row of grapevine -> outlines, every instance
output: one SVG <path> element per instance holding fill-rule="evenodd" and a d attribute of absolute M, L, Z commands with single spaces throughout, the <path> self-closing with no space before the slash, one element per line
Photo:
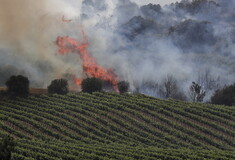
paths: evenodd
<path fill-rule="evenodd" d="M 165 159 L 229 159 L 234 158 L 235 138 L 235 121 L 234 117 L 235 113 L 233 107 L 195 104 L 171 100 L 165 101 L 142 95 L 136 95 L 109 93 L 96 93 L 92 94 L 85 93 L 62 95 L 51 95 L 31 96 L 27 98 L 17 98 L 13 100 L 6 99 L 0 100 L 0 136 L 7 134 L 11 134 L 19 142 L 13 155 L 17 159 L 49 159 L 53 160 L 58 159 Z"/>

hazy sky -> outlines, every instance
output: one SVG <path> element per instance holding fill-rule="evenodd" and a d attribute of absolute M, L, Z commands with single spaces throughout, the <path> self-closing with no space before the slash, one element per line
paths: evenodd
<path fill-rule="evenodd" d="M 159 4 L 163 5 L 173 3 L 171 2 L 181 1 L 179 0 L 130 0 L 137 3 L 140 5 L 149 4 L 150 3 L 155 4 Z"/>

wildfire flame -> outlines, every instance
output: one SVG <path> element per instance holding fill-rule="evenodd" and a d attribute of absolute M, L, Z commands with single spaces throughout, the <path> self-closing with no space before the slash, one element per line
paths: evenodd
<path fill-rule="evenodd" d="M 87 49 L 89 45 L 87 38 L 83 30 L 82 31 L 83 40 L 80 44 L 77 40 L 67 36 L 65 37 L 57 37 L 56 43 L 59 47 L 58 53 L 64 55 L 70 53 L 74 53 L 79 55 L 82 61 L 83 71 L 87 76 L 88 77 L 93 77 L 102 79 L 102 80 L 110 82 L 114 87 L 114 88 L 117 92 L 117 89 L 118 77 L 112 70 L 103 68 L 99 65 L 97 63 L 95 60 L 88 51 Z M 75 83 L 78 85 L 81 85 L 82 79 L 75 79 Z"/>

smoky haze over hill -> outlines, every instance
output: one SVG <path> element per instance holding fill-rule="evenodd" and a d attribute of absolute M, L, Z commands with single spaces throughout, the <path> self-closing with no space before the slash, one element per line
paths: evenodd
<path fill-rule="evenodd" d="M 89 50 L 96 59 L 98 63 L 105 67 L 113 69 L 122 79 L 130 82 L 132 90 L 139 89 L 140 92 L 152 95 L 159 96 L 155 86 L 161 85 L 169 74 L 176 78 L 182 91 L 186 91 L 193 80 L 199 83 L 208 91 L 207 97 L 216 89 L 226 84 L 234 83 L 235 65 L 234 60 L 235 26 L 234 22 L 235 18 L 235 3 L 232 1 L 216 0 L 212 1 L 206 0 L 202 0 L 190 1 L 186 0 L 169 5 L 161 6 L 157 4 L 150 4 L 143 6 L 139 6 L 135 3 L 129 0 L 116 0 L 112 1 L 104 0 L 86 0 L 79 2 L 72 0 L 67 1 L 63 0 L 46 0 L 35 3 L 28 0 L 0 0 L 1 4 L 0 9 L 0 56 L 1 60 L 0 65 L 1 85 L 3 85 L 6 79 L 12 74 L 23 74 L 28 76 L 32 83 L 32 86 L 41 87 L 46 87 L 52 79 L 64 76 L 72 77 L 74 76 L 78 77 L 82 75 L 82 66 L 79 58 L 74 55 L 58 56 L 55 41 L 57 36 L 70 36 L 81 40 L 80 28 L 83 27 L 88 37 L 90 43 Z M 60 18 L 63 16 L 67 19 L 72 19 L 72 23 L 63 23 Z M 213 81 L 213 87 L 207 85 L 203 78 L 209 80 Z"/>

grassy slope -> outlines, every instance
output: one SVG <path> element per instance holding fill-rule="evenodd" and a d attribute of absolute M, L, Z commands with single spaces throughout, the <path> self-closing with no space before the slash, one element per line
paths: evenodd
<path fill-rule="evenodd" d="M 82 93 L 77 95 L 71 94 L 65 96 L 57 95 L 49 96 L 45 95 L 39 96 L 32 96 L 26 99 L 6 100 L 0 100 L 0 134 L 10 134 L 16 138 L 18 143 L 14 156 L 18 159 L 114 159 L 214 159 L 235 159 L 235 107 L 196 104 L 174 101 L 173 100 L 165 101 L 141 95 L 121 95 L 109 93 L 95 93 L 93 95 Z"/>

